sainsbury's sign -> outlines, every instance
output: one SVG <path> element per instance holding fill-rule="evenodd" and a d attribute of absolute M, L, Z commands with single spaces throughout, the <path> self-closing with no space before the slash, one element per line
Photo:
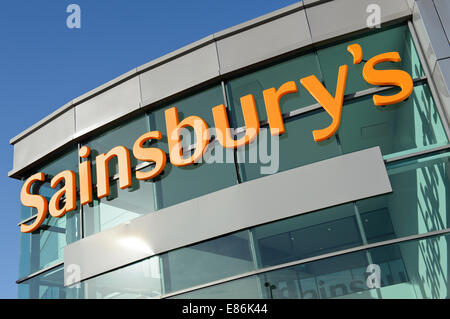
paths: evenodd
<path fill-rule="evenodd" d="M 76 173 L 70 170 L 64 170 L 49 180 L 51 189 L 63 185 L 48 201 L 43 195 L 31 193 L 32 184 L 46 182 L 44 172 L 39 172 L 29 177 L 23 185 L 20 196 L 22 204 L 37 209 L 37 216 L 31 224 L 20 224 L 20 230 L 25 233 L 37 230 L 46 218 L 48 211 L 52 217 L 58 218 L 77 208 Z M 180 121 L 177 108 L 175 106 L 165 110 L 166 131 L 168 142 L 170 163 L 174 166 L 183 167 L 197 162 L 203 155 L 210 141 L 208 124 L 200 117 L 193 115 L 186 117 Z M 401 62 L 399 52 L 388 52 L 373 57 L 364 64 L 362 77 L 370 84 L 380 86 L 396 86 L 400 88 L 399 92 L 393 95 L 384 96 L 373 94 L 373 103 L 378 106 L 395 104 L 408 98 L 414 88 L 411 76 L 405 71 L 396 69 L 378 70 L 374 66 L 384 62 Z M 327 127 L 311 131 L 315 142 L 323 141 L 334 135 L 339 128 L 349 65 L 341 65 L 338 70 L 337 84 L 334 96 L 327 90 L 315 75 L 302 78 L 300 82 L 330 116 L 333 122 Z M 241 106 L 245 123 L 245 135 L 237 140 L 232 136 L 226 108 L 223 104 L 211 107 L 217 140 L 224 148 L 236 149 L 251 143 L 259 135 L 260 125 L 253 94 L 249 94 L 240 98 Z M 119 185 L 122 190 L 131 186 L 132 180 L 129 150 L 123 146 L 116 146 L 107 152 L 96 156 L 96 190 L 98 200 L 110 195 L 108 163 L 114 158 L 118 159 Z M 148 141 L 162 139 L 161 131 L 151 131 L 142 135 L 135 141 L 132 151 L 134 157 L 141 161 L 154 163 L 154 167 L 148 171 L 135 171 L 137 180 L 149 180 L 158 176 L 163 170 L 167 162 L 166 153 L 159 148 L 143 146 Z M 289 81 L 277 88 L 269 88 L 262 91 L 271 135 L 276 136 L 285 133 L 285 129 L 280 104 L 282 96 L 298 93 L 296 81 Z M 91 150 L 87 145 L 79 149 L 79 157 L 84 160 L 79 165 L 79 204 L 84 205 L 93 202 L 92 164 L 89 158 Z M 195 151 L 188 157 L 184 156 L 179 132 L 186 127 L 191 127 L 196 137 Z M 346 48 L 353 57 L 353 64 L 362 63 L 363 53 L 360 44 L 352 44 Z"/>

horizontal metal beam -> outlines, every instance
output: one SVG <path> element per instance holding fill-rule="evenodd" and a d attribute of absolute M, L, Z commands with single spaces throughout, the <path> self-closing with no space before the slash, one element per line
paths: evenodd
<path fill-rule="evenodd" d="M 258 225 L 337 205 L 369 197 L 388 193 L 392 190 L 379 146 L 368 149 L 340 156 L 243 183 L 141 216 L 123 224 L 77 241 L 65 247 L 64 253 L 66 265 L 75 264 L 81 268 L 80 281 L 139 260 L 171 250 Z"/>

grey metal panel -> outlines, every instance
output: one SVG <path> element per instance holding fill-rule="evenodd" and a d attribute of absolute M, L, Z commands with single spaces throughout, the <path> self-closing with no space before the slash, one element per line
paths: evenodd
<path fill-rule="evenodd" d="M 73 100 L 73 104 L 78 104 L 96 95 L 101 92 L 109 89 L 120 83 L 137 75 L 137 70 L 138 69 L 134 68 L 133 69 L 115 78 L 84 94 L 78 97 Z"/>
<path fill-rule="evenodd" d="M 61 114 L 65 112 L 73 106 L 73 102 L 71 101 L 70 101 L 58 109 L 31 126 L 14 137 L 10 139 L 10 144 L 12 145 L 19 141 L 46 124 Z"/>
<path fill-rule="evenodd" d="M 303 3 L 305 7 L 307 7 L 317 5 L 324 2 L 330 1 L 332 0 L 303 0 Z"/>
<path fill-rule="evenodd" d="M 415 5 L 415 0 L 407 0 L 407 3 L 411 10 L 412 12 Z"/>
<path fill-rule="evenodd" d="M 79 136 L 116 119 L 139 108 L 140 106 L 140 96 L 139 81 L 138 77 L 134 77 L 89 99 L 86 101 L 75 106 L 76 116 L 76 135 Z"/>
<path fill-rule="evenodd" d="M 447 44 L 449 44 L 450 38 L 450 1 L 446 0 L 434 0 L 434 3 L 442 25 L 444 29 L 447 39 Z"/>
<path fill-rule="evenodd" d="M 27 137 L 20 140 L 14 144 L 14 157 L 13 170 L 17 171 L 23 168 L 63 145 L 72 139 L 75 132 L 74 117 L 74 109 L 72 108 L 61 114 L 60 114 L 52 120 L 31 133 Z"/>
<path fill-rule="evenodd" d="M 381 11 L 381 24 L 389 21 L 407 17 L 411 15 L 411 10 L 405 0 L 357 0 L 340 0 L 338 1 L 332 1 L 305 8 L 306 13 L 310 27 L 313 42 L 319 42 L 367 28 L 367 19 L 369 15 L 366 11 L 368 6 L 372 4 L 379 4 Z"/>
<path fill-rule="evenodd" d="M 142 216 L 116 227 L 80 240 L 65 247 L 65 283 L 73 283 L 69 271 L 76 264 L 80 270 L 80 277 L 76 280 L 82 280 L 147 257 L 249 227 L 340 204 L 386 193 L 392 190 L 379 147 L 376 147 L 304 166 L 234 186 Z"/>
<path fill-rule="evenodd" d="M 304 10 L 301 10 L 271 21 L 256 26 L 249 29 L 224 38 L 220 38 L 220 33 L 214 35 L 218 38 L 217 47 L 219 57 L 220 73 L 224 74 L 238 69 L 270 58 L 311 44 L 311 40 L 308 26 Z"/>
<path fill-rule="evenodd" d="M 213 42 L 214 40 L 213 34 L 208 36 L 187 45 L 181 48 L 171 52 L 161 57 L 155 59 L 141 66 L 137 67 L 137 72 L 140 73 L 147 70 L 168 62 L 169 61 L 195 50 Z"/>
<path fill-rule="evenodd" d="M 444 110 L 448 119 L 450 119 L 450 58 L 437 61 L 435 69 L 433 73 L 433 80 L 436 86 L 439 96 L 444 107 Z"/>
<path fill-rule="evenodd" d="M 139 75 L 141 83 L 141 91 L 143 104 L 147 105 L 162 99 L 211 79 L 219 75 L 219 68 L 215 43 L 209 44 L 157 66 Z"/>
<path fill-rule="evenodd" d="M 430 68 L 433 69 L 435 61 L 441 59 L 450 57 L 450 46 L 444 31 L 444 28 L 441 23 L 440 18 L 432 1 L 428 0 L 417 0 L 416 5 L 417 10 L 415 10 L 413 21 L 421 43 L 427 56 L 430 55 L 429 62 Z"/>
<path fill-rule="evenodd" d="M 303 1 L 301 1 L 282 8 L 264 15 L 245 22 L 239 24 L 218 32 L 214 33 L 214 38 L 218 40 L 224 37 L 229 36 L 236 33 L 241 32 L 256 26 L 270 21 L 303 9 Z"/>

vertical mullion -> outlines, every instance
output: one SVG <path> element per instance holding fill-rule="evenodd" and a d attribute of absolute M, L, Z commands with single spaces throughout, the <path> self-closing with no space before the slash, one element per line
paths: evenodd
<path fill-rule="evenodd" d="M 421 64 L 424 70 L 425 75 L 427 79 L 427 82 L 430 88 L 431 94 L 435 103 L 448 140 L 450 140 L 450 133 L 449 120 L 445 114 L 444 109 L 436 89 L 430 69 L 425 59 L 423 51 L 413 24 L 411 21 L 408 21 L 408 27 L 412 37 L 414 45 L 417 51 L 419 58 Z"/>

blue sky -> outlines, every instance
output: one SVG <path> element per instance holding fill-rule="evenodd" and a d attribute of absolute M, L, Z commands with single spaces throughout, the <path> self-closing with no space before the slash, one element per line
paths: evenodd
<path fill-rule="evenodd" d="M 181 1 L 127 0 L 42 0 L 38 1 L 10 0 L 2 2 L 0 9 L 0 106 L 3 113 L 0 126 L 1 138 L 0 148 L 2 153 L 0 165 L 3 176 L 0 180 L 2 210 L 0 240 L 0 298 L 16 298 L 19 254 L 19 229 L 17 225 L 20 216 L 19 197 L 21 183 L 6 176 L 12 168 L 13 147 L 8 144 L 11 138 L 74 98 L 136 67 L 208 35 L 296 2 L 292 0 L 272 0 L 268 1 L 254 0 L 185 0 Z M 81 29 L 69 29 L 66 25 L 66 7 L 73 2 L 81 7 Z"/>

